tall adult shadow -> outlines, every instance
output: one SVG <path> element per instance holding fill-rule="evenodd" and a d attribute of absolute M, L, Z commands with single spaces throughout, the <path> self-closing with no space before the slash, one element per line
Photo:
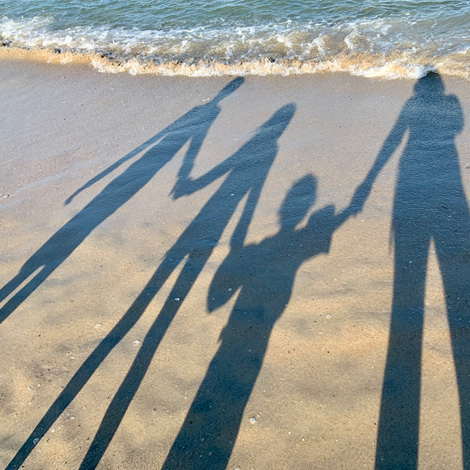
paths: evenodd
<path fill-rule="evenodd" d="M 274 236 L 267 238 L 260 243 L 242 246 L 236 243 L 214 276 L 208 295 L 208 311 L 212 312 L 227 302 L 235 293 L 239 293 L 234 308 L 220 337 L 221 344 L 211 363 L 162 469 L 225 469 L 237 437 L 243 413 L 261 368 L 272 329 L 284 311 L 290 299 L 297 270 L 303 262 L 321 253 L 328 253 L 333 233 L 353 212 L 351 206 L 337 215 L 333 206 L 328 206 L 313 213 L 305 227 L 297 228 L 314 203 L 316 195 L 316 180 L 311 174 L 297 182 L 288 193 L 279 212 L 280 218 L 280 229 Z"/>
<path fill-rule="evenodd" d="M 278 140 L 293 117 L 296 107 L 291 103 L 277 111 L 240 150 L 204 175 L 193 181 L 189 176 L 196 154 L 187 152 L 174 192 L 174 198 L 190 194 L 225 176 L 225 180 L 166 254 L 156 271 L 140 294 L 116 325 L 81 366 L 52 405 L 8 466 L 8 470 L 19 468 L 31 451 L 38 440 L 42 438 L 65 409 L 77 395 L 103 361 L 143 314 L 149 304 L 179 264 L 186 260 L 168 297 L 146 336 L 130 369 L 110 404 L 90 447 L 79 469 L 89 469 L 97 466 L 113 437 L 132 399 L 140 385 L 158 346 L 189 291 L 201 272 L 224 230 L 242 200 L 248 196 L 239 224 L 238 237 L 243 240 L 269 170 L 278 152 Z"/>
<path fill-rule="evenodd" d="M 187 142 L 191 142 L 187 152 L 188 158 L 193 158 L 198 154 L 207 133 L 220 112 L 219 102 L 233 92 L 244 82 L 244 78 L 236 78 L 223 88 L 215 98 L 208 103 L 194 108 L 143 144 L 138 147 L 92 179 L 67 199 L 66 203 L 70 202 L 76 195 L 101 179 L 148 147 L 154 145 L 112 181 L 90 202 L 36 251 L 24 264 L 17 275 L 0 289 L 0 303 L 4 300 L 24 283 L 32 274 L 36 275 L 0 308 L 0 324 L 47 279 L 49 275 L 63 263 L 91 232 L 143 188 L 158 171 L 175 156 Z"/>
<path fill-rule="evenodd" d="M 470 331 L 470 214 L 461 178 L 458 154 L 455 145 L 455 136 L 462 131 L 464 123 L 462 110 L 458 98 L 453 95 L 446 95 L 443 82 L 438 73 L 430 73 L 416 83 L 414 95 L 405 104 L 395 125 L 385 142 L 365 180 L 355 196 L 358 205 L 363 205 L 378 174 L 396 150 L 406 133 L 408 137 L 399 165 L 394 199 L 392 229 L 395 254 L 393 298 L 389 342 L 382 394 L 375 465 L 377 469 L 418 468 L 419 421 L 423 322 L 426 273 L 431 242 L 433 241 L 442 277 L 459 393 L 463 459 L 465 469 L 470 467 Z"/>

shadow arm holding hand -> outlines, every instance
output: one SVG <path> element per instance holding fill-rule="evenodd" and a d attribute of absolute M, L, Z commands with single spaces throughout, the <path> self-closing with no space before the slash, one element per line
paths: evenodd
<path fill-rule="evenodd" d="M 199 133 L 193 137 L 190 147 L 185 155 L 183 163 L 179 171 L 177 180 L 173 188 L 170 193 L 175 200 L 183 196 L 188 196 L 202 189 L 228 173 L 235 168 L 240 165 L 240 160 L 244 153 L 237 152 L 223 161 L 206 173 L 194 179 L 189 175 L 193 169 L 196 157 L 208 131 L 208 126 L 204 131 Z"/>
<path fill-rule="evenodd" d="M 134 157 L 147 148 L 158 143 L 162 139 L 170 133 L 184 126 L 184 123 L 187 119 L 189 112 L 149 139 L 137 147 L 91 179 L 77 190 L 70 196 L 65 201 L 64 205 L 68 205 L 79 194 L 104 178 L 123 164 Z"/>
<path fill-rule="evenodd" d="M 193 169 L 195 160 L 199 153 L 210 126 L 204 126 L 201 130 L 196 133 L 192 138 L 188 149 L 184 157 L 183 163 L 178 173 L 176 182 L 170 193 L 173 198 L 177 199 L 183 196 L 189 195 L 201 189 L 220 177 L 223 173 L 217 175 L 208 181 L 206 181 L 207 174 L 195 180 L 190 177 L 190 174 Z M 213 172 L 219 167 L 217 167 L 209 173 Z"/>
<path fill-rule="evenodd" d="M 337 215 L 342 222 L 350 215 L 356 214 L 362 210 L 367 199 L 370 194 L 373 185 L 377 177 L 396 150 L 400 144 L 409 126 L 408 110 L 409 102 L 404 108 L 401 113 L 391 132 L 387 137 L 374 163 L 363 182 L 357 187 L 349 207 Z"/>
<path fill-rule="evenodd" d="M 65 201 L 64 205 L 70 204 L 74 198 L 82 192 L 90 187 L 105 177 L 126 162 L 138 154 L 142 151 L 147 147 L 155 143 L 162 138 L 167 133 L 168 129 L 166 129 L 159 133 L 139 146 L 134 149 L 123 157 L 95 176 L 82 186 L 78 189 L 70 196 Z"/>
<path fill-rule="evenodd" d="M 349 205 L 341 211 L 334 215 L 333 222 L 331 228 L 332 232 L 336 231 L 342 225 L 351 217 L 356 216 L 362 210 L 363 204 L 356 200 L 359 196 L 357 195 L 358 191 L 361 186 L 359 186 Z"/>
<path fill-rule="evenodd" d="M 349 205 L 344 209 L 335 215 L 331 224 L 329 224 L 332 232 L 336 230 L 352 216 L 355 216 L 362 211 L 365 203 L 370 193 L 375 180 L 391 157 L 399 146 L 408 127 L 408 114 L 405 107 L 395 125 L 385 141 L 375 161 L 363 182 L 357 187 Z M 309 225 L 315 222 L 317 215 L 313 214 L 309 222 Z M 330 206 L 328 209 L 333 209 Z"/>
<path fill-rule="evenodd" d="M 229 172 L 233 167 L 234 157 L 230 157 L 205 174 L 193 180 L 189 175 L 193 167 L 197 152 L 190 149 L 186 155 L 185 160 L 179 173 L 177 181 L 174 187 L 170 193 L 174 199 L 190 195 L 209 185 Z"/>

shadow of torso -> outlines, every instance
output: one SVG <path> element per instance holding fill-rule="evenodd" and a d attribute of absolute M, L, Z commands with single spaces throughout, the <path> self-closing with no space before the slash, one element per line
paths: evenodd
<path fill-rule="evenodd" d="M 235 294 L 239 292 L 235 305 L 220 338 L 221 344 L 212 361 L 163 468 L 198 469 L 208 468 L 222 470 L 226 467 L 236 440 L 244 411 L 262 366 L 273 327 L 284 311 L 291 297 L 296 274 L 301 264 L 310 258 L 329 251 L 332 236 L 339 223 L 332 205 L 312 214 L 305 228 L 296 229 L 292 228 L 282 229 L 275 235 L 264 240 L 260 243 L 234 247 L 219 268 L 210 286 L 208 298 L 208 310 L 212 311 L 224 304 Z"/>
<path fill-rule="evenodd" d="M 400 161 L 394 201 L 393 226 L 396 231 L 398 225 L 410 223 L 420 227 L 421 232 L 431 237 L 438 237 L 439 233 L 448 228 L 449 210 L 459 215 L 459 219 L 468 218 L 468 207 L 461 180 L 459 160 L 455 144 L 455 136 L 462 131 L 463 123 L 463 114 L 458 100 L 454 95 L 415 96 L 406 103 L 402 115 L 409 132 L 408 140 Z"/>

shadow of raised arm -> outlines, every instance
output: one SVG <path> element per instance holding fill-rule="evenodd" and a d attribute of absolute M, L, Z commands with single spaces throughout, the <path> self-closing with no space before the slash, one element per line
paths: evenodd
<path fill-rule="evenodd" d="M 170 193 L 171 196 L 175 199 L 192 194 L 211 184 L 213 182 L 228 173 L 234 166 L 234 162 L 235 158 L 233 156 L 228 158 L 205 174 L 193 180 L 189 175 L 194 164 L 194 159 L 198 152 L 190 148 L 185 156 L 185 160 L 178 175 L 178 179 Z"/>
<path fill-rule="evenodd" d="M 366 201 L 370 194 L 373 185 L 377 177 L 385 165 L 389 160 L 400 144 L 409 126 L 410 115 L 406 104 L 395 125 L 385 141 L 374 163 L 363 182 L 357 187 L 352 199 L 350 206 L 346 210 L 351 211 L 351 215 L 356 214 L 362 211 Z"/>
<path fill-rule="evenodd" d="M 195 107 L 177 120 L 155 135 L 101 172 L 86 183 L 67 198 L 64 205 L 68 204 L 79 194 L 105 177 L 120 166 L 150 146 L 155 144 L 162 139 L 174 133 L 177 139 L 180 131 L 188 135 L 193 131 L 189 148 L 184 160 L 183 166 L 179 173 L 178 177 L 181 178 L 189 174 L 195 159 L 201 147 L 210 126 L 220 111 L 218 104 L 223 99 L 232 93 L 243 84 L 244 80 L 242 77 L 237 77 L 224 87 L 213 100 L 203 105 Z"/>
<path fill-rule="evenodd" d="M 126 162 L 141 152 L 146 148 L 156 143 L 161 139 L 167 134 L 172 131 L 178 122 L 177 121 L 166 128 L 142 144 L 137 147 L 127 154 L 94 177 L 78 189 L 70 196 L 65 201 L 64 205 L 69 205 L 76 196 L 96 183 L 105 177 Z"/>
<path fill-rule="evenodd" d="M 194 163 L 207 133 L 208 128 L 205 133 L 198 133 L 193 136 L 190 146 L 184 157 L 183 163 L 178 173 L 177 180 L 170 194 L 175 200 L 183 196 L 192 194 L 197 191 L 210 184 L 228 172 L 233 166 L 234 157 L 229 158 L 213 169 L 206 174 L 194 180 L 190 179 L 190 174 L 194 166 Z M 244 77 L 237 77 L 224 87 L 212 101 L 204 106 L 217 106 L 220 101 L 227 96 L 232 93 L 244 83 Z"/>

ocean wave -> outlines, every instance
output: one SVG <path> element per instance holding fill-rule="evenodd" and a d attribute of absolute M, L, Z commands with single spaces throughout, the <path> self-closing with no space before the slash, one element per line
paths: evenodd
<path fill-rule="evenodd" d="M 418 78 L 430 70 L 439 69 L 441 73 L 459 76 L 468 79 L 470 75 L 470 35 L 454 27 L 453 33 L 442 34 L 443 25 L 428 17 L 403 17 L 364 19 L 336 24 L 292 21 L 254 25 L 230 24 L 223 27 L 207 25 L 191 28 L 176 28 L 165 30 L 143 30 L 104 26 L 80 26 L 55 30 L 55 19 L 49 16 L 18 20 L 3 17 L 0 21 L 0 54 L 5 57 L 20 57 L 57 63 L 88 62 L 100 72 L 114 73 L 125 72 L 133 74 L 151 73 L 165 75 L 207 76 L 232 74 L 285 75 L 338 71 L 369 77 L 396 78 Z M 454 20 L 454 24 L 465 24 L 460 17 Z"/>

